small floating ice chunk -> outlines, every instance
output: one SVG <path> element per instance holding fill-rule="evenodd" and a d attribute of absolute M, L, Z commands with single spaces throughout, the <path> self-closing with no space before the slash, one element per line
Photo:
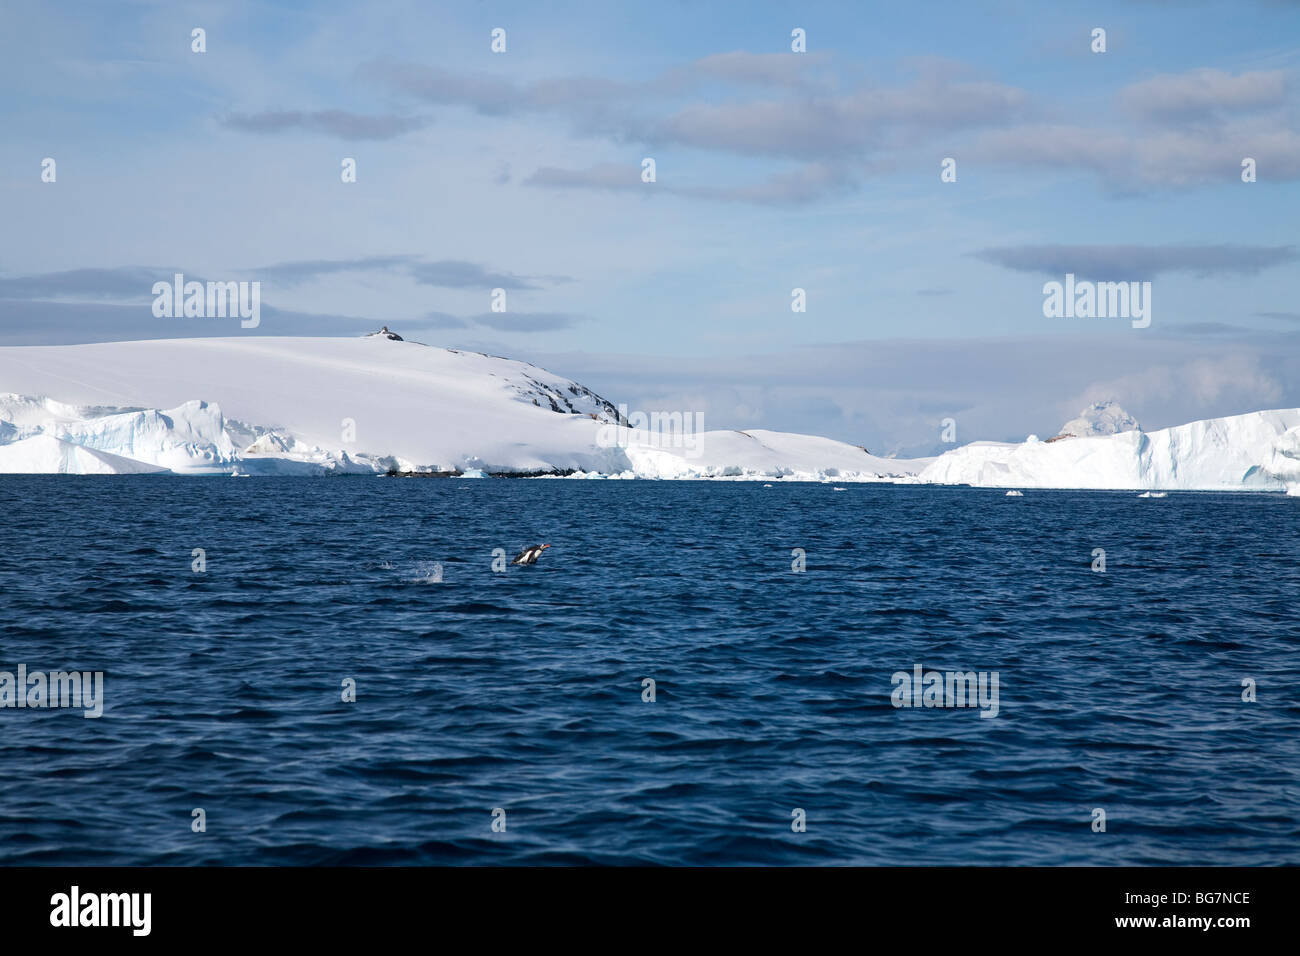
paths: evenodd
<path fill-rule="evenodd" d="M 1012 497 L 1012 496 L 1019 497 L 1023 497 L 1023 492 L 1018 490 L 1008 490 L 1005 496 Z"/>

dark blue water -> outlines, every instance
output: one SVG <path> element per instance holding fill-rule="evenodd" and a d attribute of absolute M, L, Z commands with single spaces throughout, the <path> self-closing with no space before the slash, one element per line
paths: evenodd
<path fill-rule="evenodd" d="M 92 479 L 0 478 L 0 669 L 105 671 L 104 716 L 86 720 L 79 710 L 0 709 L 0 861 L 11 864 L 429 864 L 433 863 L 896 864 L 1300 864 L 1300 624 L 1300 501 L 1279 496 L 1032 492 L 1017 500 L 989 490 L 800 484 L 370 479 Z M 972 708 L 894 708 L 891 675 L 914 667 L 999 672 L 999 711 L 991 720 Z M 492 550 L 552 542 L 537 567 L 492 571 Z M 1243 677 L 1257 681 L 1257 702 L 1241 701 Z M 807 549 L 806 572 L 791 572 L 794 547 Z M 191 571 L 191 549 L 206 549 L 206 572 Z M 207 832 L 191 831 L 193 809 L 204 808 Z M 1107 550 L 1106 573 L 1091 570 L 1096 547 Z M 793 809 L 806 811 L 807 832 L 792 832 Z M 655 702 L 642 701 L 643 678 L 657 681 Z M 505 810 L 506 832 L 492 832 L 493 808 Z M 1093 832 L 1093 808 L 1106 810 L 1106 832 Z M 356 680 L 356 702 L 341 700 L 346 678 Z"/>

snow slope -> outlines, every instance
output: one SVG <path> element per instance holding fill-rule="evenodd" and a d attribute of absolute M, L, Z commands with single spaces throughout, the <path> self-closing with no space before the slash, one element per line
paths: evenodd
<path fill-rule="evenodd" d="M 826 480 L 871 481 L 913 476 L 934 459 L 889 459 L 873 456 L 861 447 L 821 437 L 754 429 L 743 431 L 705 431 L 698 437 L 698 450 L 680 447 L 663 448 L 653 433 L 622 428 L 618 432 L 627 446 L 622 449 L 631 464 L 627 476 L 654 478 L 730 477 L 744 478 L 783 477 L 804 480 Z"/>
<path fill-rule="evenodd" d="M 1132 431 L 1093 437 L 1066 437 L 1048 442 L 1033 440 L 1018 444 L 978 442 L 949 451 L 921 471 L 920 481 L 993 487 L 1168 490 L 1286 490 L 1300 481 L 1300 409 L 1283 409 L 1201 421 L 1147 433 Z"/>
<path fill-rule="evenodd" d="M 880 481 L 884 476 L 915 475 L 929 460 L 904 461 L 876 458 L 859 447 L 828 439 L 763 431 L 708 431 L 693 437 L 685 447 L 642 429 L 621 428 L 618 409 L 583 386 L 520 361 L 393 340 L 382 335 L 357 338 L 242 338 L 140 341 L 68 346 L 0 348 L 0 431 L 0 445 L 44 434 L 81 447 L 182 473 L 279 474 L 404 471 L 575 472 L 641 477 L 790 477 Z"/>

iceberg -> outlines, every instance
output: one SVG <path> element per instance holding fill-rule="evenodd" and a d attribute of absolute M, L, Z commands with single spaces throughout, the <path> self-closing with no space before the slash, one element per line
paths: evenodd
<path fill-rule="evenodd" d="M 1300 409 L 1281 409 L 1200 421 L 1150 432 L 1126 431 L 1089 437 L 1063 436 L 1053 441 L 1020 443 L 976 442 L 947 452 L 920 472 L 919 482 L 995 487 L 1122 490 L 1285 491 L 1300 479 Z"/>

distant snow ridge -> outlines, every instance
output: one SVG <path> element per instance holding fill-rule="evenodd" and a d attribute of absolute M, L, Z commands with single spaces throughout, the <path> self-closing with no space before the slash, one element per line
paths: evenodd
<path fill-rule="evenodd" d="M 1114 401 L 1100 401 L 1093 403 L 1083 410 L 1080 416 L 1062 425 L 1059 436 L 1088 437 L 1116 434 L 1131 431 L 1141 431 L 1140 426 L 1136 419 L 1125 411 Z"/>

